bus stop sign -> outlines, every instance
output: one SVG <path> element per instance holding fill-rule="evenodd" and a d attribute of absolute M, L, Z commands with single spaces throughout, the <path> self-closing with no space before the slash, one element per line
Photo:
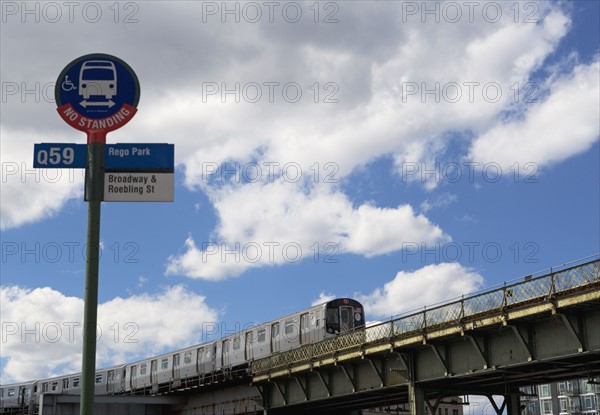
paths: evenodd
<path fill-rule="evenodd" d="M 78 58 L 67 65 L 60 74 L 57 80 L 55 88 L 55 98 L 60 116 L 72 127 L 84 132 L 97 131 L 108 132 L 118 129 L 127 123 L 136 113 L 140 95 L 140 87 L 138 79 L 135 73 L 129 65 L 117 57 L 106 54 L 90 54 Z"/>

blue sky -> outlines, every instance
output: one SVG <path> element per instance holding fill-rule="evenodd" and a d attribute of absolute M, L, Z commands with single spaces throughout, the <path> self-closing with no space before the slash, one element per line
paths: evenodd
<path fill-rule="evenodd" d="M 87 205 L 83 200 L 82 171 L 39 171 L 32 168 L 34 142 L 85 143 L 84 134 L 69 127 L 57 114 L 52 92 L 57 76 L 71 60 L 89 53 L 110 53 L 131 64 L 141 83 L 141 96 L 137 115 L 128 125 L 108 135 L 108 143 L 173 143 L 175 147 L 175 201 L 171 203 L 103 203 L 102 210 L 98 366 L 116 364 L 187 346 L 255 322 L 266 321 L 332 297 L 349 295 L 363 302 L 371 322 L 600 252 L 599 38 L 598 1 L 554 2 L 278 2 L 271 11 L 264 3 L 231 3 L 227 13 L 220 2 L 157 2 L 81 3 L 73 9 L 62 3 L 31 3 L 27 13 L 20 2 L 2 2 L 1 235 L 2 383 L 79 371 Z"/>

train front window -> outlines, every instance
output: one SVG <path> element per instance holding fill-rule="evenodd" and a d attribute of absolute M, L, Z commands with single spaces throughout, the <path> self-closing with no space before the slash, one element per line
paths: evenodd
<path fill-rule="evenodd" d="M 336 308 L 331 308 L 327 310 L 327 320 L 328 324 L 335 325 L 339 325 L 339 318 L 338 309 Z"/>
<path fill-rule="evenodd" d="M 338 334 L 340 329 L 339 318 L 339 309 L 336 307 L 332 307 L 327 309 L 326 316 L 326 332 L 333 334 Z"/>

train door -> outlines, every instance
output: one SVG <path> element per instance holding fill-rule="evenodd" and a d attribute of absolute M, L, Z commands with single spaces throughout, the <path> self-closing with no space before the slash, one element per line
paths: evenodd
<path fill-rule="evenodd" d="M 173 355 L 173 379 L 179 379 L 180 377 L 180 354 L 177 354 Z"/>
<path fill-rule="evenodd" d="M 273 323 L 271 327 L 271 350 L 274 354 L 280 351 L 280 340 L 279 335 L 280 331 L 280 327 L 279 323 Z"/>
<path fill-rule="evenodd" d="M 246 333 L 245 342 L 245 359 L 248 360 L 252 360 L 253 358 L 253 350 L 254 344 L 253 339 L 253 335 L 252 331 L 250 331 Z"/>
<path fill-rule="evenodd" d="M 150 379 L 153 391 L 158 391 L 158 375 L 157 377 L 158 365 L 157 361 L 156 359 L 151 361 L 150 375 Z"/>
<path fill-rule="evenodd" d="M 131 367 L 130 376 L 130 385 L 132 390 L 138 389 L 137 388 L 137 367 L 136 365 L 132 365 Z"/>
<path fill-rule="evenodd" d="M 300 320 L 300 344 L 303 345 L 309 343 L 310 343 L 310 336 L 309 319 L 309 315 L 310 314 L 306 313 L 301 315 Z"/>
<path fill-rule="evenodd" d="M 125 390 L 126 380 L 126 376 L 127 370 L 126 372 L 126 367 L 123 367 L 120 378 L 120 388 L 118 392 L 124 391 Z"/>
<path fill-rule="evenodd" d="M 217 341 L 213 342 L 212 347 L 209 353 L 210 355 L 211 361 L 211 365 L 209 371 L 211 371 L 211 372 L 216 370 L 216 366 L 217 360 L 216 362 L 217 350 Z"/>
<path fill-rule="evenodd" d="M 26 386 L 20 386 L 19 391 L 19 405 L 28 405 L 29 403 L 29 388 Z"/>
<path fill-rule="evenodd" d="M 229 353 L 229 345 L 230 341 L 231 340 L 227 339 L 222 342 L 222 366 L 224 367 L 229 366 L 230 362 Z"/>
<path fill-rule="evenodd" d="M 353 306 L 342 306 L 339 308 L 340 312 L 340 333 L 346 333 L 354 328 L 353 321 Z"/>
<path fill-rule="evenodd" d="M 114 394 L 116 388 L 115 387 L 115 371 L 113 370 L 109 370 L 107 374 L 107 393 L 110 394 Z"/>

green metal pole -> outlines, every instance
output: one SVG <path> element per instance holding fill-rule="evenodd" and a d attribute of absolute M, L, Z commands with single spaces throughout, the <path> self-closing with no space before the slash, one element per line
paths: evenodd
<path fill-rule="evenodd" d="M 97 321 L 98 289 L 100 246 L 100 231 L 101 203 L 104 191 L 104 161 L 106 132 L 88 132 L 88 165 L 86 171 L 85 196 L 88 203 L 87 245 L 86 256 L 86 283 L 84 301 L 84 315 L 81 394 L 80 407 L 80 415 L 93 415 L 94 411 L 96 351 Z"/>

